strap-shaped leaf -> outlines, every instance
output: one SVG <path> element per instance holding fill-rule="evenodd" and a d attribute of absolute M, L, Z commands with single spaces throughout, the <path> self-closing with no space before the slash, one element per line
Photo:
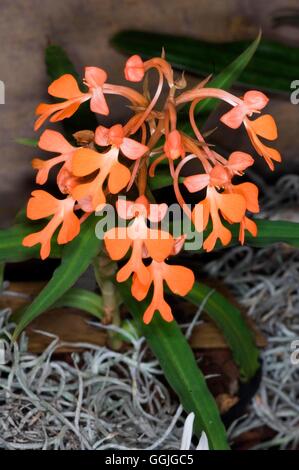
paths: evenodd
<path fill-rule="evenodd" d="M 208 388 L 204 376 L 198 367 L 191 349 L 187 341 L 181 331 L 175 320 L 169 323 L 162 320 L 157 314 L 149 325 L 145 325 L 142 321 L 142 314 L 148 304 L 145 302 L 137 302 L 132 296 L 128 284 L 119 284 L 119 288 L 124 302 L 132 315 L 141 334 L 145 336 L 153 352 L 158 359 L 168 382 L 176 393 L 186 412 L 195 412 L 195 432 L 199 436 L 203 428 L 208 437 L 209 444 L 213 449 L 224 450 L 229 448 L 224 427 L 219 414 L 215 401 Z"/>
<path fill-rule="evenodd" d="M 69 290 L 81 275 L 85 272 L 92 260 L 98 253 L 101 247 L 101 241 L 95 236 L 95 225 L 98 219 L 94 216 L 90 216 L 82 226 L 80 234 L 70 243 L 63 248 L 62 253 L 60 266 L 55 271 L 51 279 L 48 283 L 34 300 L 25 310 L 17 325 L 14 335 L 15 339 L 20 333 L 29 323 L 43 312 L 49 308 Z"/>
<path fill-rule="evenodd" d="M 223 334 L 232 352 L 235 362 L 239 367 L 241 379 L 246 382 L 253 377 L 259 368 L 259 361 L 258 363 L 259 352 L 254 342 L 252 332 L 248 327 L 240 311 L 218 292 L 203 284 L 196 282 L 193 288 L 186 297 L 189 301 L 198 306 L 206 299 L 204 306 L 205 311 L 216 324 Z"/>
<path fill-rule="evenodd" d="M 298 248 L 299 246 L 299 223 L 294 222 L 282 221 L 264 220 L 260 219 L 255 221 L 257 224 L 258 229 L 258 233 L 257 237 L 252 237 L 247 231 L 246 236 L 245 243 L 257 247 L 261 247 L 268 246 L 275 243 L 285 243 L 291 246 Z M 234 239 L 237 239 L 238 233 L 235 226 L 233 230 Z"/>
<path fill-rule="evenodd" d="M 85 289 L 73 287 L 63 295 L 53 304 L 53 308 L 60 307 L 70 307 L 79 309 L 89 313 L 99 319 L 102 319 L 103 315 L 102 300 L 101 296 L 93 292 L 89 291 Z"/>
<path fill-rule="evenodd" d="M 22 246 L 22 239 L 29 234 L 42 228 L 40 224 L 19 223 L 7 229 L 0 230 L 0 261 L 9 262 L 18 262 L 34 258 L 39 258 L 40 245 L 37 245 L 30 248 Z M 54 240 L 52 243 L 51 257 L 56 258 L 60 256 L 61 252 L 61 248 Z"/>
<path fill-rule="evenodd" d="M 145 58 L 160 56 L 163 47 L 165 51 L 167 60 L 176 68 L 202 76 L 207 76 L 211 74 L 217 74 L 222 70 L 250 45 L 248 41 L 239 41 L 223 43 L 208 42 L 193 38 L 133 30 L 117 33 L 112 39 L 112 45 L 118 49 L 129 54 L 138 54 Z M 238 82 L 244 84 L 268 90 L 290 92 L 290 83 L 299 73 L 298 54 L 298 48 L 263 39 L 254 58 L 248 67 L 238 76 Z M 286 64 L 282 71 L 280 67 L 281 63 Z M 276 73 L 279 67 L 280 73 Z"/>
<path fill-rule="evenodd" d="M 59 45 L 51 45 L 46 48 L 45 54 L 45 58 L 48 74 L 51 80 L 52 81 L 64 74 L 72 74 L 76 79 L 80 88 L 85 91 L 82 86 L 83 84 L 78 75 L 74 66 L 65 51 Z M 87 102 L 82 104 L 75 114 L 71 117 L 63 121 L 63 125 L 69 135 L 77 131 L 85 129 L 95 129 L 97 125 L 97 120 L 94 113 L 90 112 L 89 102 Z"/>
<path fill-rule="evenodd" d="M 299 223 L 293 222 L 256 219 L 255 220 L 258 229 L 258 233 L 256 237 L 254 237 L 248 232 L 246 232 L 245 240 L 245 244 L 255 247 L 263 247 L 278 243 L 284 243 L 299 249 Z M 232 234 L 232 239 L 230 245 L 231 246 L 239 244 L 238 238 L 239 234 L 239 226 L 236 224 L 228 227 Z M 222 243 L 217 243 L 215 248 L 223 248 Z"/>

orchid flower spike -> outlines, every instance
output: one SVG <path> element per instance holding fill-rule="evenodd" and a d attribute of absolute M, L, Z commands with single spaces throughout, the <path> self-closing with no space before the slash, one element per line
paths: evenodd
<path fill-rule="evenodd" d="M 63 196 L 57 198 L 42 190 L 33 191 L 27 207 L 27 217 L 32 220 L 45 219 L 45 226 L 24 238 L 23 245 L 30 247 L 39 245 L 42 260 L 51 254 L 51 240 L 56 239 L 58 244 L 70 243 L 80 232 L 81 226 L 90 215 L 111 203 L 119 218 L 103 233 L 104 245 L 108 256 L 120 265 L 116 271 L 116 282 L 131 281 L 131 295 L 140 302 L 150 291 L 152 296 L 143 314 L 143 322 L 148 325 L 158 313 L 167 323 L 174 320 L 171 304 L 164 293 L 165 285 L 174 294 L 186 296 L 193 286 L 196 277 L 190 269 L 175 262 L 175 257 L 187 247 L 185 225 L 179 235 L 169 221 L 168 201 L 176 197 L 178 209 L 186 215 L 191 227 L 203 236 L 203 244 L 197 247 L 211 252 L 218 243 L 228 245 L 232 238 L 232 226 L 236 225 L 240 243 L 245 244 L 247 232 L 256 237 L 258 228 L 252 217 L 259 212 L 258 187 L 250 181 L 242 180 L 258 155 L 263 158 L 272 171 L 282 156 L 272 143 L 279 137 L 275 121 L 271 115 L 263 113 L 270 99 L 259 90 L 248 90 L 240 98 L 227 91 L 209 86 L 210 76 L 189 90 L 186 79 L 174 80 L 173 70 L 163 51 L 162 56 L 144 60 L 135 54 L 126 61 L 124 72 L 126 80 L 134 83 L 134 87 L 108 83 L 108 73 L 100 67 L 90 66 L 85 68 L 82 84 L 71 74 L 64 74 L 49 85 L 48 92 L 54 99 L 54 103 L 40 103 L 36 110 L 35 130 L 39 129 L 46 121 L 55 122 L 71 118 L 83 103 L 88 103 L 91 112 L 100 115 L 101 123 L 96 129 L 82 129 L 74 134 L 74 140 L 69 141 L 59 132 L 48 128 L 39 136 L 38 145 L 40 150 L 55 153 L 49 160 L 36 155 L 31 164 L 36 171 L 36 184 L 45 186 L 56 169 L 57 188 Z M 219 118 L 233 142 L 233 130 L 243 128 L 253 147 L 249 154 L 235 148 L 229 156 L 222 156 L 212 142 L 212 132 L 202 134 L 198 121 L 198 104 L 209 99 L 219 99 L 230 108 Z M 184 448 L 190 445 L 194 415 L 190 414 L 186 421 Z M 126 122 L 112 122 L 114 112 L 106 123 L 106 118 L 115 105 L 118 115 L 126 115 L 129 108 L 130 116 Z M 180 108 L 188 105 L 187 127 L 181 125 Z M 154 70 L 156 85 L 154 92 L 149 85 L 150 70 Z M 200 441 L 202 447 L 207 446 L 207 440 L 204 433 Z M 154 199 L 162 187 L 172 189 L 159 192 L 159 205 Z M 137 91 L 135 84 L 142 82 L 141 91 Z M 126 112 L 121 113 L 117 106 L 125 106 Z M 117 97 L 122 99 L 114 105 Z"/>

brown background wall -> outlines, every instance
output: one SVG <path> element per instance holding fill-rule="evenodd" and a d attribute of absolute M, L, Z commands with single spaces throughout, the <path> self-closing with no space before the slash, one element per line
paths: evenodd
<path fill-rule="evenodd" d="M 294 6 L 299 7 L 299 1 L 215 0 L 60 0 L 0 0 L 0 78 L 6 85 L 6 104 L 0 106 L 0 156 L 1 160 L 0 173 L 1 221 L 10 219 L 16 210 L 24 203 L 33 184 L 33 173 L 30 166 L 31 157 L 36 156 L 36 151 L 16 144 L 15 139 L 19 137 L 33 137 L 34 108 L 41 99 L 46 99 L 47 80 L 44 64 L 43 53 L 48 41 L 58 43 L 66 49 L 79 69 L 86 65 L 97 65 L 107 69 L 110 81 L 115 81 L 122 77 L 123 57 L 108 46 L 108 38 L 120 29 L 133 28 L 189 35 L 209 40 L 220 41 L 253 37 L 258 26 L 262 26 L 265 36 L 278 38 L 299 45 L 299 29 L 285 28 L 274 31 L 271 26 L 271 14 L 279 7 Z M 278 121 L 281 135 L 280 146 L 288 163 L 285 167 L 288 172 L 298 157 L 299 142 L 298 121 L 299 106 L 291 106 L 288 98 L 275 98 L 272 109 Z"/>

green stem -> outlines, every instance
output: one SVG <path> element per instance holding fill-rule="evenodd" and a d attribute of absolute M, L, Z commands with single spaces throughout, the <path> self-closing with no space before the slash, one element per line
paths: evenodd
<path fill-rule="evenodd" d="M 119 295 L 114 283 L 115 274 L 117 270 L 117 264 L 109 258 L 107 254 L 102 250 L 96 257 L 93 262 L 96 281 L 101 291 L 103 303 L 103 311 L 104 315 L 102 320 L 104 324 L 110 324 L 119 327 L 121 323 L 119 308 Z M 110 347 L 117 350 L 122 346 L 122 342 L 119 337 L 115 332 L 108 332 L 108 340 Z"/>

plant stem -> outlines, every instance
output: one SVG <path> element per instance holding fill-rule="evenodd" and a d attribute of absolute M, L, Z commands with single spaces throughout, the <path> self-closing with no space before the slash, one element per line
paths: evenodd
<path fill-rule="evenodd" d="M 110 324 L 119 327 L 121 323 L 119 308 L 119 295 L 114 282 L 115 274 L 117 270 L 117 264 L 109 258 L 105 251 L 101 251 L 101 253 L 94 259 L 93 264 L 96 280 L 102 295 L 104 316 L 103 321 L 104 324 Z M 122 346 L 122 342 L 119 338 L 117 333 L 109 331 L 108 336 L 108 343 L 111 348 L 118 350 Z"/>

